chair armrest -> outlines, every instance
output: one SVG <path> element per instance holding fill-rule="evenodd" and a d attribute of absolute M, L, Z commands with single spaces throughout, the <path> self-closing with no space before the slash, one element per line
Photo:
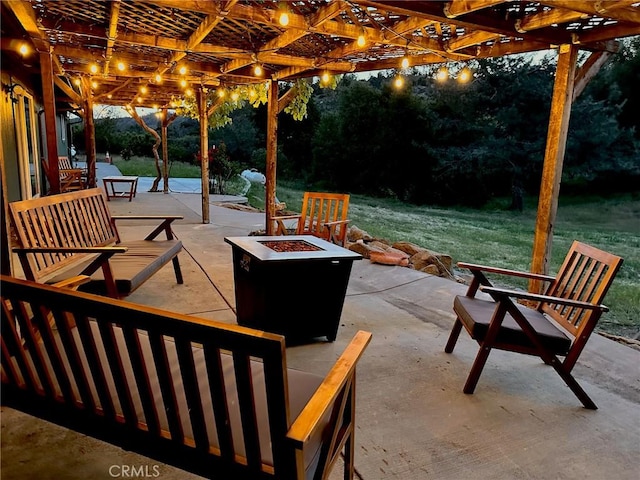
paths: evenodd
<path fill-rule="evenodd" d="M 129 249 L 124 246 L 102 246 L 100 247 L 30 247 L 26 248 L 18 247 L 12 249 L 16 254 L 27 253 L 96 253 L 94 254 L 103 253 L 109 253 L 113 254 L 118 253 L 124 253 Z"/>
<path fill-rule="evenodd" d="M 292 424 L 287 434 L 287 438 L 294 444 L 295 448 L 301 449 L 321 424 L 321 420 L 333 404 L 354 374 L 356 365 L 370 341 L 373 334 L 363 331 L 358 331 L 309 401 Z"/>
<path fill-rule="evenodd" d="M 592 310 L 600 310 L 604 312 L 609 310 L 608 306 L 595 304 L 582 301 L 558 297 L 517 290 L 507 289 L 496 287 L 480 286 L 480 290 L 493 296 L 505 296 L 554 304 L 558 304 L 582 308 Z"/>
<path fill-rule="evenodd" d="M 327 222 L 323 222 L 323 226 L 325 226 L 329 228 L 333 226 L 342 225 L 340 224 L 345 224 L 345 225 L 351 221 L 347 219 L 348 220 L 340 220 Z"/>
<path fill-rule="evenodd" d="M 298 214 L 294 215 L 276 216 L 272 217 L 272 220 L 276 221 L 281 220 L 289 220 L 298 219 L 302 217 L 302 215 L 301 214 Z"/>
<path fill-rule="evenodd" d="M 471 270 L 472 272 L 476 271 L 493 273 L 506 275 L 552 282 L 555 280 L 555 277 L 547 275 L 521 271 L 512 270 L 496 267 L 487 266 L 462 262 L 458 262 L 457 265 L 461 268 L 465 268 Z"/>

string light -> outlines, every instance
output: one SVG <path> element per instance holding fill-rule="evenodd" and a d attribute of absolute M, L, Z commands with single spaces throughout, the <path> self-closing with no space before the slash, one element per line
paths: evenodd
<path fill-rule="evenodd" d="M 185 79 L 181 79 L 180 82 L 180 86 L 183 88 L 187 87 L 188 83 Z"/>
<path fill-rule="evenodd" d="M 235 91 L 231 94 L 231 98 L 233 101 L 237 101 L 239 99 L 239 95 L 237 91 Z"/>
<path fill-rule="evenodd" d="M 81 81 L 80 78 L 77 78 L 73 80 L 74 85 L 75 85 L 79 87 L 81 85 Z"/>
<path fill-rule="evenodd" d="M 358 47 L 364 47 L 366 44 L 366 39 L 364 33 L 363 33 L 359 35 L 357 39 L 357 43 Z"/>
<path fill-rule="evenodd" d="M 466 83 L 471 80 L 472 75 L 470 70 L 466 67 L 459 72 L 457 79 L 459 83 Z"/>
<path fill-rule="evenodd" d="M 98 88 L 99 84 L 97 83 L 99 82 L 93 81 L 92 80 L 91 85 L 94 90 Z"/>
<path fill-rule="evenodd" d="M 257 76 L 262 76 L 263 72 L 263 68 L 258 64 L 257 63 L 254 67 L 254 74 Z"/>
<path fill-rule="evenodd" d="M 226 94 L 225 90 L 223 88 L 219 88 L 217 91 L 218 96 L 221 98 L 223 98 Z"/>
<path fill-rule="evenodd" d="M 321 78 L 321 82 L 326 85 L 327 84 L 329 83 L 331 79 L 331 75 L 330 73 L 325 71 L 322 75 Z"/>
<path fill-rule="evenodd" d="M 156 74 L 155 77 L 156 84 L 157 83 L 162 83 L 162 76 L 160 74 Z"/>
<path fill-rule="evenodd" d="M 189 88 L 185 90 L 185 95 L 189 97 L 191 97 L 193 95 L 193 91 Z"/>
<path fill-rule="evenodd" d="M 117 63 L 117 69 L 120 71 L 124 71 L 126 68 L 125 64 L 121 61 Z"/>
<path fill-rule="evenodd" d="M 184 65 L 179 68 L 179 74 L 181 75 L 185 75 L 187 73 L 187 69 Z"/>
<path fill-rule="evenodd" d="M 404 85 L 404 79 L 401 75 L 397 75 L 394 81 L 394 84 L 395 88 L 399 89 L 403 87 Z"/>
<path fill-rule="evenodd" d="M 149 91 L 148 90 L 146 86 L 142 86 L 140 89 L 141 94 L 145 94 Z"/>
<path fill-rule="evenodd" d="M 22 56 L 26 56 L 30 51 L 30 47 L 25 43 L 21 43 L 18 49 L 18 51 Z"/>
<path fill-rule="evenodd" d="M 98 65 L 94 63 L 90 65 L 89 69 L 92 74 L 96 74 L 98 71 Z"/>
<path fill-rule="evenodd" d="M 439 68 L 436 74 L 436 80 L 443 82 L 447 80 L 449 76 L 449 73 L 446 67 L 442 67 L 440 68 Z"/>
<path fill-rule="evenodd" d="M 142 103 L 143 102 L 143 98 L 139 96 L 138 96 L 136 100 L 137 100 L 138 103 Z"/>
<path fill-rule="evenodd" d="M 406 55 L 402 58 L 401 65 L 401 66 L 404 70 L 405 69 L 409 68 L 410 64 L 409 59 Z"/>
<path fill-rule="evenodd" d="M 289 23 L 290 19 L 288 11 L 286 2 L 280 2 L 279 7 L 278 22 L 279 22 L 281 26 L 287 26 Z"/>

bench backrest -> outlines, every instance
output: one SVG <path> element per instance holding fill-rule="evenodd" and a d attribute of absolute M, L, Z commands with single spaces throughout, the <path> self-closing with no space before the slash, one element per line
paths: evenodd
<path fill-rule="evenodd" d="M 242 478 L 302 478 L 307 474 L 295 464 L 301 460 L 287 435 L 290 425 L 290 413 L 284 337 L 254 330 L 35 283 L 0 275 L 2 282 L 2 320 L 1 329 L 3 400 L 12 406 L 116 444 L 207 477 L 221 469 L 242 472 Z M 268 417 L 267 445 L 271 447 L 271 464 L 264 464 L 264 419 L 265 409 Z M 232 404 L 227 399 L 233 388 L 236 401 Z M 313 406 L 314 415 L 321 410 Z"/>
<path fill-rule="evenodd" d="M 113 245 L 119 241 L 118 232 L 111 219 L 105 196 L 101 189 L 96 188 L 18 201 L 9 203 L 11 218 L 20 248 L 64 247 L 75 248 L 105 246 Z M 26 255 L 27 261 L 22 264 L 27 278 L 40 282 L 44 282 L 65 268 L 86 260 L 88 254 L 69 252 L 57 253 L 33 253 Z"/>

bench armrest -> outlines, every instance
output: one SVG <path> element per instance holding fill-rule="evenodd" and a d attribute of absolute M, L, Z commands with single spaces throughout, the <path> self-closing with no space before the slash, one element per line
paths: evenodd
<path fill-rule="evenodd" d="M 587 302 L 558 297 L 517 290 L 486 286 L 479 286 L 480 290 L 493 296 L 498 301 L 500 296 L 505 296 L 541 302 L 545 303 L 558 304 L 593 310 L 600 310 L 603 312 L 609 311 L 608 307 L 604 305 L 594 304 Z"/>
<path fill-rule="evenodd" d="M 356 365 L 370 341 L 373 334 L 363 331 L 358 331 L 311 398 L 291 426 L 287 434 L 287 439 L 293 443 L 295 448 L 302 449 L 305 444 L 322 424 L 323 418 L 346 387 L 350 387 L 354 378 Z"/>
<path fill-rule="evenodd" d="M 512 270 L 501 268 L 463 262 L 457 262 L 458 267 L 468 269 L 472 271 L 484 272 L 500 274 L 525 278 L 547 281 L 551 282 L 555 280 L 555 277 L 547 275 L 521 271 Z"/>
<path fill-rule="evenodd" d="M 171 240 L 175 237 L 171 228 L 171 223 L 175 220 L 183 219 L 184 217 L 180 215 L 128 215 L 126 216 L 110 216 L 115 229 L 116 220 L 161 220 L 161 223 L 149 234 L 145 238 L 145 240 L 153 240 L 164 230 L 167 240 Z"/>
<path fill-rule="evenodd" d="M 177 220 L 185 218 L 181 215 L 119 215 L 117 216 L 111 216 L 111 219 L 115 221 L 118 220 L 142 220 L 146 219 L 153 220 Z"/>

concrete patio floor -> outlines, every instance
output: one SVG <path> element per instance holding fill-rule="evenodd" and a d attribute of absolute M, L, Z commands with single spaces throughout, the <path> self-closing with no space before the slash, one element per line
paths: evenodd
<path fill-rule="evenodd" d="M 356 479 L 640 479 L 640 351 L 594 334 L 573 371 L 577 379 L 599 407 L 597 411 L 586 410 L 552 369 L 536 358 L 499 351 L 492 352 L 474 395 L 465 395 L 461 390 L 478 347 L 463 331 L 453 355 L 443 351 L 454 317 L 452 310 L 453 296 L 465 292 L 466 286 L 405 268 L 376 265 L 364 260 L 354 262 L 337 339 L 332 344 L 323 341 L 287 348 L 288 366 L 324 375 L 357 330 L 370 330 L 374 337 L 359 365 L 357 384 Z M 264 226 L 264 214 L 211 205 L 211 224 L 201 224 L 199 193 L 146 193 L 140 190 L 132 203 L 120 198 L 109 203 L 113 214 L 180 214 L 186 217 L 173 228 L 186 247 L 180 256 L 185 283 L 177 286 L 171 266 L 167 266 L 126 300 L 235 324 L 235 310 L 231 249 L 223 237 L 245 235 Z M 151 475 L 156 462 L 149 459 L 2 406 L 2 479 L 109 479 L 122 471 L 111 466 L 147 466 Z M 160 480 L 198 478 L 183 471 L 160 464 Z M 124 238 L 140 238 L 150 227 L 141 223 L 120 227 Z M 305 309 L 295 306 L 293 298 L 289 306 L 283 300 L 283 308 L 298 308 L 303 322 Z M 338 465 L 330 478 L 343 478 Z"/>

